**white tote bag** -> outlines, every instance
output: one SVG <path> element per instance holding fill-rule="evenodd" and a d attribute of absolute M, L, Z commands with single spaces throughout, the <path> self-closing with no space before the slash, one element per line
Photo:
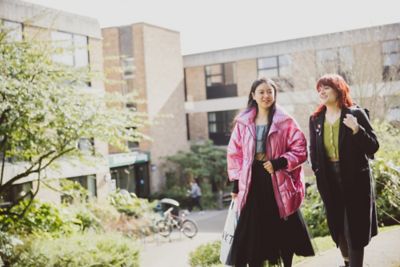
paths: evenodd
<path fill-rule="evenodd" d="M 225 223 L 222 235 L 221 245 L 220 258 L 221 262 L 227 266 L 231 266 L 233 265 L 231 261 L 232 260 L 231 253 L 230 254 L 233 241 L 234 233 L 237 225 L 238 219 L 238 214 L 237 205 L 235 200 L 232 200 L 230 205 Z"/>

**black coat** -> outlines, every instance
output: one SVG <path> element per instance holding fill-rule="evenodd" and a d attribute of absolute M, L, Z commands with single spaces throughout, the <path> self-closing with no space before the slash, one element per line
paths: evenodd
<path fill-rule="evenodd" d="M 370 124 L 368 117 L 363 109 L 357 108 L 343 108 L 341 112 L 339 134 L 339 150 L 340 168 L 342 184 L 344 205 L 349 224 L 351 242 L 353 248 L 360 248 L 366 246 L 369 242 L 372 236 L 377 235 L 377 221 L 375 203 L 374 189 L 372 185 L 372 176 L 369 164 L 369 160 L 379 148 L 379 144 L 376 136 Z M 310 135 L 310 149 L 311 165 L 316 177 L 318 189 L 320 193 L 326 209 L 328 224 L 330 232 L 334 241 L 338 245 L 338 228 L 335 222 L 338 213 L 334 201 L 334 193 L 329 187 L 327 175 L 326 164 L 327 160 L 323 140 L 323 132 L 325 116 L 325 111 L 315 117 L 311 117 L 309 125 Z M 346 114 L 351 114 L 356 117 L 360 128 L 358 133 L 353 135 L 352 130 L 343 124 L 343 120 Z"/>

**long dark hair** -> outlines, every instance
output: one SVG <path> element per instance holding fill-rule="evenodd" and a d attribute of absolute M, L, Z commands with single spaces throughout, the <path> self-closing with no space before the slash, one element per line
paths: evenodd
<path fill-rule="evenodd" d="M 255 93 L 256 88 L 260 85 L 264 83 L 273 89 L 275 98 L 273 103 L 270 108 L 269 117 L 268 115 L 268 120 L 271 124 L 273 115 L 275 113 L 276 105 L 277 93 L 278 89 L 276 83 L 271 79 L 263 77 L 258 79 L 254 81 L 251 87 L 248 98 L 247 111 L 249 111 L 254 108 L 256 109 L 256 114 L 258 114 L 258 105 L 254 99 L 252 94 Z"/>

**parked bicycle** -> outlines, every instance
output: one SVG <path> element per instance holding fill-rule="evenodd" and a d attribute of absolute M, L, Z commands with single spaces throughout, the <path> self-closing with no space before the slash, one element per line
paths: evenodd
<path fill-rule="evenodd" d="M 163 218 L 157 221 L 155 225 L 158 233 L 162 236 L 167 237 L 170 235 L 173 229 L 177 229 L 183 233 L 183 234 L 189 238 L 193 238 L 197 234 L 198 230 L 197 224 L 193 220 L 186 218 L 186 213 L 181 213 L 177 216 L 172 214 L 173 208 L 172 206 L 163 213 Z"/>

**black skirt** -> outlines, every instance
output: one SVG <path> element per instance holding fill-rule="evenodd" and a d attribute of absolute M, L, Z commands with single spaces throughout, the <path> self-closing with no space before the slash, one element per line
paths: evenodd
<path fill-rule="evenodd" d="M 247 263 L 259 263 L 267 261 L 271 264 L 276 264 L 280 262 L 283 254 L 292 253 L 303 256 L 313 256 L 314 252 L 307 229 L 301 214 L 300 210 L 289 216 L 285 220 L 280 218 L 278 208 L 275 199 L 272 185 L 271 176 L 263 167 L 263 162 L 255 160 L 252 167 L 252 180 L 245 205 L 240 215 L 237 227 L 235 231 L 232 247 L 232 260 L 235 265 L 243 265 Z"/>

